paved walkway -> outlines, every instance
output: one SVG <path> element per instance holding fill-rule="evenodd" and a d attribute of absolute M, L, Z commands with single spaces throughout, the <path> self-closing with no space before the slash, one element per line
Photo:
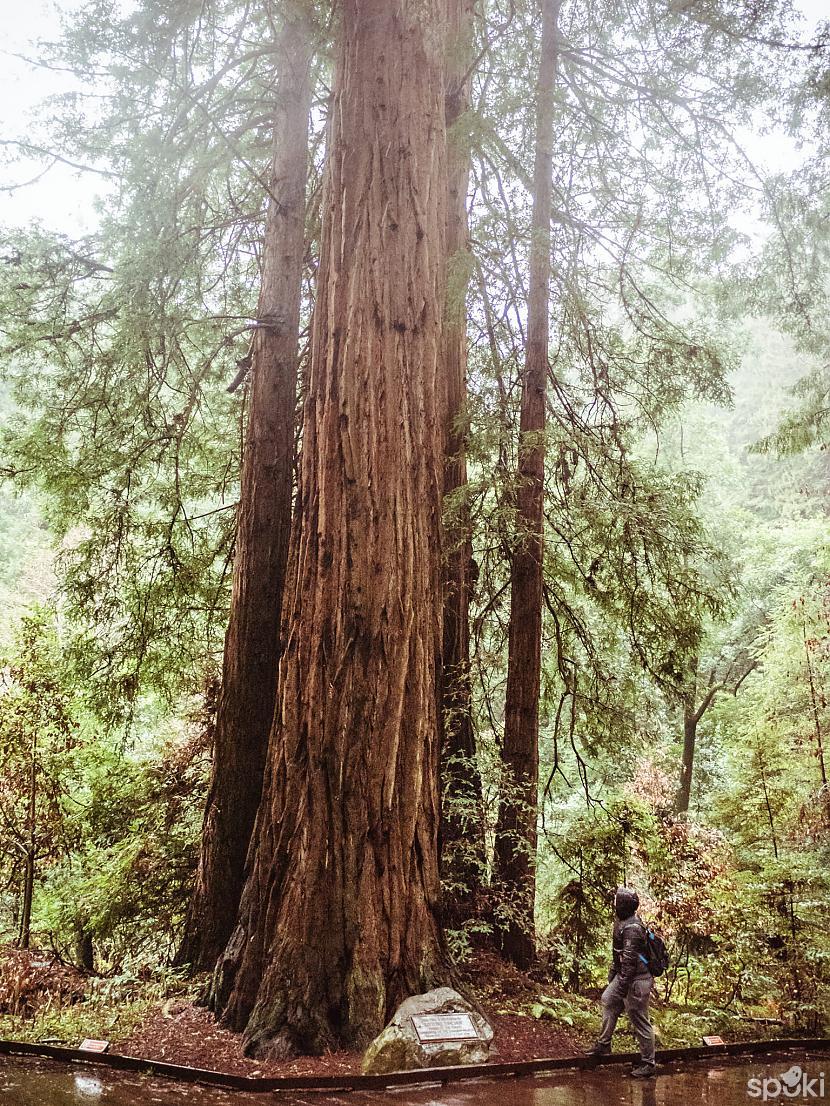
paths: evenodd
<path fill-rule="evenodd" d="M 625 1069 L 617 1067 L 528 1078 L 480 1081 L 450 1086 L 426 1086 L 379 1092 L 325 1093 L 312 1092 L 248 1094 L 213 1089 L 84 1066 L 72 1068 L 46 1062 L 0 1057 L 0 1106 L 255 1106 L 270 1106 L 277 1101 L 282 1106 L 692 1106 L 699 1103 L 714 1106 L 750 1106 L 754 1102 L 830 1103 L 830 1053 L 795 1056 L 791 1053 L 779 1058 L 763 1056 L 751 1061 L 674 1064 L 650 1081 L 632 1080 Z"/>

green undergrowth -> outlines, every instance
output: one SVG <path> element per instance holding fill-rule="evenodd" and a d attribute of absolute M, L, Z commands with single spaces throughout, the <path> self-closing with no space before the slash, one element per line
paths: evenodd
<path fill-rule="evenodd" d="M 595 1037 L 599 1029 L 598 1002 L 581 995 L 564 993 L 558 996 L 541 994 L 537 1001 L 532 1003 L 526 1013 L 537 1019 L 549 1019 L 569 1028 L 587 1040 Z"/>
<path fill-rule="evenodd" d="M 750 1016 L 719 1009 L 687 1006 L 657 1005 L 651 1011 L 652 1018 L 658 1037 L 658 1047 L 668 1048 L 701 1046 L 703 1036 L 720 1036 L 727 1042 L 782 1038 L 800 1035 L 781 1024 L 754 1020 Z"/>
<path fill-rule="evenodd" d="M 696 1047 L 701 1045 L 703 1036 L 721 1036 L 726 1042 L 760 1039 L 773 1039 L 795 1035 L 780 1024 L 754 1019 L 750 1016 L 717 1009 L 663 1003 L 658 999 L 651 1004 L 650 1013 L 656 1032 L 658 1048 Z M 601 1011 L 599 998 L 564 992 L 556 996 L 541 994 L 521 1012 L 538 1019 L 548 1019 L 573 1030 L 575 1034 L 587 1043 L 595 1039 L 600 1029 Z M 625 1014 L 620 1019 L 613 1044 L 616 1051 L 630 1051 L 637 1047 Z"/>
<path fill-rule="evenodd" d="M 60 1003 L 48 999 L 29 1014 L 0 1014 L 0 1039 L 75 1047 L 85 1038 L 102 1039 L 115 1043 L 127 1039 L 147 1018 L 152 1012 L 165 1002 L 190 1002 L 197 998 L 196 986 L 173 973 L 166 972 L 150 980 L 126 974 L 111 977 L 90 977 L 84 998 L 68 1003 Z"/>

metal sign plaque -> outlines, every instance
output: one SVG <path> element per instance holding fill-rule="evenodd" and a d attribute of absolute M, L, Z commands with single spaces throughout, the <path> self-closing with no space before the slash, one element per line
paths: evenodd
<path fill-rule="evenodd" d="M 480 1037 L 469 1013 L 446 1013 L 427 1015 L 412 1015 L 411 1020 L 421 1043 L 443 1041 L 475 1040 Z"/>
<path fill-rule="evenodd" d="M 702 1039 L 705 1045 L 712 1047 L 717 1046 L 724 1045 L 724 1040 L 719 1036 L 703 1036 Z"/>
<path fill-rule="evenodd" d="M 108 1052 L 109 1047 L 109 1041 L 90 1039 L 84 1039 L 79 1046 L 79 1050 L 100 1053 Z"/>

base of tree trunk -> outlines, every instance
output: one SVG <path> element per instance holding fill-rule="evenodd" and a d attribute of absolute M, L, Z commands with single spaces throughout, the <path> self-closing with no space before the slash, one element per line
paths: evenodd
<path fill-rule="evenodd" d="M 269 1060 L 284 1060 L 299 1055 L 317 1055 L 336 1048 L 363 1049 L 375 1038 L 404 999 L 440 985 L 456 985 L 455 972 L 442 945 L 437 960 L 403 971 L 392 981 L 387 980 L 380 963 L 371 968 L 354 966 L 345 976 L 330 975 L 320 978 L 318 956 L 310 945 L 306 957 L 294 949 L 283 952 L 293 966 L 289 979 L 272 964 L 265 972 L 259 988 L 238 988 L 235 955 L 243 956 L 245 943 L 242 931 L 237 931 L 215 973 L 211 1005 L 216 1009 L 224 1009 L 220 1021 L 225 1027 L 244 1032 L 243 1045 L 246 1055 Z"/>

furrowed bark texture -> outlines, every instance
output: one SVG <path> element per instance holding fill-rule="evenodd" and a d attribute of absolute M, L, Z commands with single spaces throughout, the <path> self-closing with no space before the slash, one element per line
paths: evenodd
<path fill-rule="evenodd" d="M 380 1030 L 401 999 L 444 980 L 445 958 L 438 916 L 438 687 L 441 659 L 441 511 L 444 399 L 438 376 L 444 306 L 446 170 L 443 100 L 444 0 L 343 0 L 330 132 L 322 235 L 300 474 L 296 574 L 287 603 L 287 634 L 264 791 L 238 924 L 215 976 L 214 999 L 227 1025 L 244 1030 L 247 1051 L 268 1057 L 321 1049 L 335 1043 L 364 1044 Z"/>
<path fill-rule="evenodd" d="M 474 914 L 484 869 L 485 851 L 481 819 L 482 791 L 472 722 L 469 662 L 469 616 L 472 552 L 470 513 L 463 504 L 451 512 L 445 535 L 443 647 L 443 721 L 444 729 L 442 767 L 443 818 L 442 825 L 442 873 L 447 889 L 444 896 L 444 921 L 457 927 Z M 444 120 L 448 131 L 448 201 L 447 220 L 448 297 L 444 323 L 443 362 L 447 400 L 446 409 L 444 495 L 451 495 L 466 487 L 465 416 L 467 363 L 466 292 L 471 269 L 467 201 L 470 170 L 470 143 L 464 131 L 464 117 L 469 108 L 469 73 L 475 0 L 449 0 L 449 26 Z"/>
<path fill-rule="evenodd" d="M 551 244 L 550 227 L 554 93 L 557 64 L 558 0 L 542 0 L 542 35 L 538 86 L 526 358 L 522 381 L 516 525 L 517 541 L 511 564 L 511 602 L 503 757 L 506 787 L 500 803 L 497 821 L 494 864 L 496 886 L 503 901 L 510 904 L 512 916 L 499 927 L 498 938 L 503 954 L 521 968 L 528 968 L 535 955 L 534 912 L 538 766 L 538 733 L 543 588 L 543 522 L 545 394 L 548 367 L 550 254 Z"/>
<path fill-rule="evenodd" d="M 289 10 L 277 44 L 280 60 L 270 198 L 266 219 L 261 292 L 251 358 L 250 405 L 244 451 L 230 618 L 225 641 L 222 686 L 218 705 L 212 774 L 203 826 L 200 862 L 183 940 L 175 961 L 199 969 L 213 968 L 233 929 L 244 879 L 244 863 L 260 800 L 267 747 L 276 697 L 280 620 L 291 518 L 299 325 L 308 151 L 308 122 L 311 98 L 311 42 L 308 25 L 298 8 Z"/>

